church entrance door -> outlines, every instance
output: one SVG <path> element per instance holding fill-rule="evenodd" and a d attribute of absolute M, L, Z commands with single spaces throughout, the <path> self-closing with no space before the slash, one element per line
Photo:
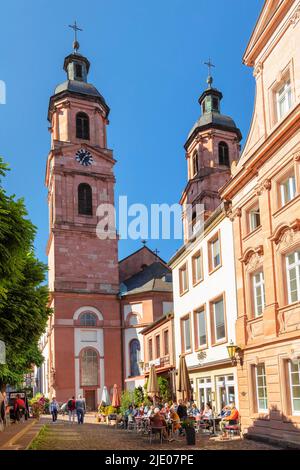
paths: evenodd
<path fill-rule="evenodd" d="M 86 403 L 87 411 L 95 411 L 96 409 L 96 390 L 85 390 L 85 391 L 84 395 Z"/>

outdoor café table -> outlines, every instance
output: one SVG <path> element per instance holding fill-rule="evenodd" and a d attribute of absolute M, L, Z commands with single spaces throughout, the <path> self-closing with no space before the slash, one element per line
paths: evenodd
<path fill-rule="evenodd" d="M 144 416 L 142 417 L 138 417 L 139 423 L 137 421 L 137 432 L 139 432 L 143 434 L 148 434 L 149 430 L 150 423 L 150 419 L 148 417 Z"/>
<path fill-rule="evenodd" d="M 163 433 L 166 428 L 165 426 L 154 426 L 150 425 L 150 443 L 151 445 L 152 438 L 152 434 L 154 434 L 156 433 L 152 431 L 159 431 L 160 437 L 160 443 L 162 443 L 163 439 Z"/>
<path fill-rule="evenodd" d="M 141 416 L 136 416 L 135 419 L 136 427 L 136 431 L 137 433 L 142 432 L 144 423 L 143 424 L 143 419 L 145 419 Z"/>
<path fill-rule="evenodd" d="M 216 430 L 216 424 L 218 424 L 221 420 L 221 418 L 219 417 L 212 417 L 208 420 L 212 422 L 213 428 L 213 434 L 212 432 L 211 436 L 215 436 L 217 435 Z"/>

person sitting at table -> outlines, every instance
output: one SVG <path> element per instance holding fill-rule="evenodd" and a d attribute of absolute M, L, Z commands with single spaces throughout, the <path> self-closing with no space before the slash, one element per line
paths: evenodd
<path fill-rule="evenodd" d="M 231 414 L 231 409 L 229 405 L 225 405 L 222 409 L 219 415 L 217 416 L 221 418 L 222 418 L 222 419 Z"/>
<path fill-rule="evenodd" d="M 168 418 L 169 416 L 170 411 L 170 407 L 168 403 L 165 403 L 163 407 L 160 411 L 163 416 L 165 416 L 165 418 Z"/>
<path fill-rule="evenodd" d="M 147 417 L 150 418 L 154 413 L 154 407 L 152 404 L 149 408 L 148 412 L 147 413 Z"/>
<path fill-rule="evenodd" d="M 139 410 L 139 408 L 135 405 L 133 405 L 133 410 L 132 415 L 134 419 L 138 414 Z"/>
<path fill-rule="evenodd" d="M 196 404 L 197 403 L 193 403 L 191 409 L 191 416 L 195 417 L 195 418 L 200 415 L 200 412 Z"/>
<path fill-rule="evenodd" d="M 177 411 L 178 405 L 176 400 L 173 400 L 172 403 L 171 407 L 176 411 Z"/>
<path fill-rule="evenodd" d="M 211 419 L 213 416 L 211 405 L 208 403 L 206 403 L 205 407 L 201 416 L 200 423 L 206 427 L 207 428 L 211 427 L 212 425 Z"/>
<path fill-rule="evenodd" d="M 212 409 L 210 404 L 208 403 L 207 402 L 205 406 L 202 414 L 201 417 L 202 420 L 208 420 L 212 418 Z"/>
<path fill-rule="evenodd" d="M 192 416 L 193 414 L 193 406 L 192 402 L 187 402 L 187 416 Z"/>
<path fill-rule="evenodd" d="M 144 404 L 143 402 L 142 405 L 144 409 L 144 415 L 147 415 L 148 409 L 149 411 L 149 406 Z"/>
<path fill-rule="evenodd" d="M 125 412 L 124 417 L 125 429 L 129 428 L 128 427 L 128 422 L 133 420 L 133 406 L 131 405 L 130 404 L 128 408 Z"/>
<path fill-rule="evenodd" d="M 150 422 L 151 428 L 155 428 L 150 430 L 152 431 L 150 432 L 155 432 L 156 428 L 159 432 L 161 428 L 162 429 L 162 433 L 164 438 L 166 439 L 168 438 L 167 429 L 167 424 L 165 419 L 160 412 L 160 410 L 159 408 L 155 408 L 154 411 L 154 413 L 152 417 L 150 417 Z"/>
<path fill-rule="evenodd" d="M 225 426 L 230 425 L 235 425 L 238 423 L 239 417 L 239 413 L 233 402 L 230 409 L 230 415 L 225 416 L 221 421 L 220 424 L 220 428 L 224 436 L 226 433 Z"/>

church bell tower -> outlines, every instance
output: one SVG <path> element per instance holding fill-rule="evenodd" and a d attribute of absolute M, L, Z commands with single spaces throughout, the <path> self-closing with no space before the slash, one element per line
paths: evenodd
<path fill-rule="evenodd" d="M 91 409 L 99 402 L 104 384 L 110 389 L 116 383 L 121 385 L 121 331 L 118 295 L 119 291 L 118 246 L 117 238 L 99 239 L 96 230 L 98 221 L 97 208 L 102 204 L 114 205 L 114 187 L 115 183 L 114 168 L 115 162 L 112 151 L 107 147 L 106 129 L 108 124 L 109 107 L 101 94 L 88 80 L 90 65 L 89 60 L 78 52 L 79 44 L 75 36 L 74 51 L 65 58 L 63 67 L 66 74 L 66 81 L 57 86 L 49 104 L 48 119 L 50 123 L 51 145 L 46 167 L 46 185 L 48 189 L 49 223 L 49 238 L 47 248 L 49 264 L 49 285 L 54 313 L 51 320 L 49 347 L 49 370 L 50 394 L 55 394 L 59 402 L 79 393 L 85 397 Z M 75 22 L 75 34 L 79 29 Z"/>
<path fill-rule="evenodd" d="M 220 204 L 219 189 L 229 180 L 231 173 L 231 165 L 239 160 L 241 133 L 232 118 L 221 113 L 221 101 L 223 97 L 222 93 L 212 86 L 213 80 L 210 70 L 213 65 L 209 60 L 209 75 L 207 81 L 208 86 L 198 99 L 201 110 L 201 115 L 191 130 L 184 146 L 186 154 L 188 182 L 182 194 L 180 202 L 183 208 L 183 217 L 184 239 L 186 243 L 199 229 L 199 213 L 200 215 L 200 223 L 208 218 Z M 201 209 L 196 211 L 196 207 Z"/>

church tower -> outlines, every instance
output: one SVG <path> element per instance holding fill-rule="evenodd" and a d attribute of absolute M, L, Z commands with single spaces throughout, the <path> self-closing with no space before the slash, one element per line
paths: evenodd
<path fill-rule="evenodd" d="M 231 173 L 230 166 L 239 160 L 241 133 L 236 126 L 232 118 L 221 113 L 221 101 L 223 97 L 222 93 L 212 86 L 213 79 L 210 73 L 207 80 L 208 87 L 199 98 L 201 110 L 201 117 L 197 121 L 190 132 L 184 147 L 186 151 L 188 182 L 182 194 L 180 202 L 183 208 L 183 216 L 184 238 L 185 242 L 191 238 L 199 226 L 199 218 L 206 220 L 220 204 L 219 189 L 229 180 Z M 209 68 L 213 65 L 209 62 Z M 200 209 L 196 210 L 197 204 Z"/>
<path fill-rule="evenodd" d="M 64 67 L 67 77 L 65 82 L 57 86 L 49 104 L 48 119 L 50 123 L 51 147 L 47 162 L 46 175 L 46 185 L 48 189 L 49 221 L 49 238 L 47 248 L 49 264 L 49 285 L 54 313 L 51 320 L 49 336 L 49 369 L 50 396 L 55 394 L 58 401 L 65 401 L 73 395 L 82 394 L 86 399 L 87 404 L 92 410 L 99 402 L 104 384 L 110 390 L 116 382 L 121 387 L 121 329 L 119 300 L 118 243 L 117 238 L 103 240 L 98 238 L 96 231 L 98 220 L 96 213 L 98 206 L 104 203 L 114 205 L 114 159 L 112 151 L 107 147 L 106 130 L 110 110 L 103 97 L 88 80 L 90 61 L 78 52 L 79 44 L 75 39 L 73 52 L 64 59 Z"/>

